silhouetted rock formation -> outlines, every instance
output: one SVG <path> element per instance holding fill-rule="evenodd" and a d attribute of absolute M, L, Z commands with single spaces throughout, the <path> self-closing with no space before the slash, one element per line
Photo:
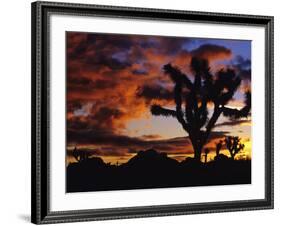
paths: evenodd
<path fill-rule="evenodd" d="M 220 154 L 216 155 L 214 160 L 217 161 L 226 161 L 230 160 L 229 157 L 223 154 Z"/>
<path fill-rule="evenodd" d="M 69 164 L 67 168 L 67 192 L 99 191 L 104 190 L 140 189 L 147 188 L 183 187 L 188 186 L 225 185 L 226 184 L 246 184 L 251 183 L 251 161 L 230 161 L 230 158 L 222 154 L 216 157 L 215 161 L 211 161 L 204 164 L 188 157 L 184 161 L 180 162 L 168 157 L 167 154 L 158 152 L 152 149 L 144 151 L 140 151 L 126 163 L 118 166 L 104 163 L 102 159 L 98 157 L 91 157 L 83 161 Z"/>
<path fill-rule="evenodd" d="M 154 168 L 155 171 L 157 167 L 158 168 L 168 167 L 168 168 L 177 166 L 178 162 L 174 159 L 167 157 L 167 154 L 158 152 L 157 151 L 153 149 L 148 149 L 150 150 L 143 151 L 139 151 L 136 156 L 132 157 L 128 162 L 123 165 L 123 167 L 134 168 L 143 168 L 144 165 L 146 168 L 146 169 L 150 168 Z"/>

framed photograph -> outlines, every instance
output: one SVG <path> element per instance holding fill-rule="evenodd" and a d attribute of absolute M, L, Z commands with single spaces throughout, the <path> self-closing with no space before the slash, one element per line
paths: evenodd
<path fill-rule="evenodd" d="M 32 222 L 37 224 L 190 214 L 263 209 L 273 208 L 273 17 L 268 16 L 246 15 L 139 8 L 48 2 L 33 2 L 32 7 Z"/>

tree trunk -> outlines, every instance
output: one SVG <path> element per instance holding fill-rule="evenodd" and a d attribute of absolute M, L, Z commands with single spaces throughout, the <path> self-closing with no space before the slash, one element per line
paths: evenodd
<path fill-rule="evenodd" d="M 205 161 L 203 162 L 207 163 L 207 154 L 205 154 Z"/>
<path fill-rule="evenodd" d="M 204 145 L 199 145 L 196 141 L 196 139 L 190 139 L 193 147 L 194 153 L 194 160 L 197 162 L 201 162 L 201 154 L 203 146 Z"/>
<path fill-rule="evenodd" d="M 194 149 L 194 158 L 196 162 L 201 162 L 201 149 L 197 148 L 198 149 Z"/>

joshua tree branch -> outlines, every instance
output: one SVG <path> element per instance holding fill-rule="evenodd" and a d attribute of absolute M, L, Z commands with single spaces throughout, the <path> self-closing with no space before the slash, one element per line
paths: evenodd
<path fill-rule="evenodd" d="M 174 90 L 175 95 L 176 111 L 176 115 L 177 119 L 181 124 L 186 131 L 187 129 L 187 124 L 185 120 L 184 119 L 182 108 L 182 87 L 181 83 L 176 83 Z"/>
<path fill-rule="evenodd" d="M 239 110 L 235 108 L 231 108 L 223 106 L 222 109 L 224 117 L 225 116 L 234 118 L 238 119 L 237 118 L 247 117 L 249 113 L 250 110 L 251 109 L 246 106 Z"/>
<path fill-rule="evenodd" d="M 151 112 L 152 114 L 157 116 L 160 115 L 167 117 L 171 116 L 173 117 L 177 117 L 177 115 L 176 111 L 168 109 L 166 109 L 158 105 L 152 105 L 151 108 Z"/>
<path fill-rule="evenodd" d="M 200 128 L 204 126 L 207 120 L 208 115 L 207 104 L 206 98 L 203 98 L 202 101 L 201 106 L 199 108 L 200 121 L 199 126 Z"/>
<path fill-rule="evenodd" d="M 166 64 L 164 67 L 164 69 L 165 73 L 169 74 L 169 75 L 171 78 L 175 83 L 182 82 L 185 84 L 188 89 L 192 89 L 193 87 L 193 85 L 189 78 L 178 69 L 174 67 L 170 64 Z"/>
<path fill-rule="evenodd" d="M 217 106 L 216 105 L 213 113 L 213 114 L 208 123 L 206 127 L 206 131 L 205 133 L 206 137 L 205 139 L 207 140 L 212 129 L 217 121 L 219 117 L 222 112 L 222 109 Z"/>
<path fill-rule="evenodd" d="M 234 118 L 238 118 L 247 117 L 249 115 L 251 107 L 251 92 L 249 91 L 245 93 L 245 106 L 241 109 L 239 110 L 235 108 L 231 108 L 223 106 L 223 108 L 222 106 L 224 116 L 232 117 Z"/>
<path fill-rule="evenodd" d="M 222 109 L 224 116 L 233 117 L 238 118 L 240 113 L 240 110 L 239 110 L 235 108 L 231 108 L 223 106 Z"/>

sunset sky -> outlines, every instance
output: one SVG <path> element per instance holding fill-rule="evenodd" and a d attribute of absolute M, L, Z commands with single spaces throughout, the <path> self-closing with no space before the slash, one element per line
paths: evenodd
<path fill-rule="evenodd" d="M 105 34 L 93 33 L 66 32 L 67 44 L 67 137 L 67 158 L 68 162 L 74 161 L 69 154 L 75 146 L 80 150 L 88 151 L 92 154 L 100 157 L 106 162 L 110 162 L 114 164 L 125 162 L 139 151 L 151 148 L 161 152 L 166 152 L 169 156 L 181 161 L 188 156 L 193 156 L 193 150 L 187 134 L 182 128 L 175 118 L 158 116 L 153 116 L 150 112 L 150 105 L 156 104 L 173 109 L 175 105 L 172 90 L 173 84 L 167 75 L 163 74 L 163 65 L 170 63 L 188 75 L 191 81 L 193 77 L 190 67 L 190 61 L 193 56 L 204 58 L 208 60 L 210 65 L 210 70 L 214 73 L 220 69 L 233 68 L 242 80 L 241 86 L 228 106 L 238 108 L 243 107 L 244 91 L 251 89 L 251 41 L 194 38 L 135 35 Z M 241 119 L 237 121 L 231 121 L 221 115 L 207 145 L 211 150 L 208 160 L 214 157 L 215 143 L 227 135 L 241 136 L 245 148 L 239 157 L 251 157 L 251 117 Z M 212 113 L 212 106 L 208 106 L 210 114 Z M 222 153 L 229 154 L 224 149 Z"/>

